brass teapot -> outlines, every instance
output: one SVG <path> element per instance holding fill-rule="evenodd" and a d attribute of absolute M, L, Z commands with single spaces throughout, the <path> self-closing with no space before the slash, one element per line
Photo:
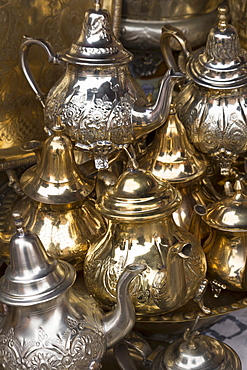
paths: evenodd
<path fill-rule="evenodd" d="M 192 234 L 176 225 L 171 215 L 177 208 L 181 202 L 181 194 L 167 182 L 158 180 L 151 172 L 136 168 L 125 172 L 120 176 L 115 185 L 108 188 L 96 201 L 96 207 L 109 221 L 107 232 L 99 242 L 92 244 L 87 253 L 84 266 L 84 274 L 86 285 L 90 293 L 106 308 L 114 306 L 116 299 L 116 286 L 118 279 L 125 267 L 130 263 L 142 263 L 147 265 L 147 269 L 140 278 L 135 279 L 132 284 L 131 293 L 138 315 L 152 315 L 174 310 L 197 296 L 199 290 L 205 282 L 206 266 L 206 258 L 200 245 Z"/>
<path fill-rule="evenodd" d="M 76 273 L 73 267 L 65 261 L 60 261 L 48 256 L 39 238 L 33 232 L 25 230 L 20 212 L 16 212 L 14 216 L 17 230 L 10 242 L 10 264 L 0 282 L 0 301 L 5 305 L 5 312 L 0 319 L 0 367 L 9 370 L 15 369 L 24 370 L 28 368 L 37 369 L 52 369 L 57 368 L 63 370 L 67 369 L 74 370 L 80 369 L 91 370 L 101 368 L 101 360 L 107 349 L 113 346 L 130 332 L 135 322 L 135 311 L 128 292 L 130 283 L 136 275 L 142 272 L 145 267 L 135 265 L 129 266 L 121 276 L 118 286 L 118 302 L 114 310 L 105 315 L 93 299 L 85 291 L 74 289 Z"/>
<path fill-rule="evenodd" d="M 108 168 L 108 154 L 117 149 L 121 149 L 124 144 L 129 143 L 157 128 L 167 118 L 172 91 L 175 83 L 181 78 L 182 73 L 173 73 L 170 69 L 162 80 L 158 97 L 153 106 L 147 106 L 146 96 L 137 82 L 132 78 L 128 66 L 132 56 L 115 37 L 112 30 L 109 13 L 101 7 L 99 1 L 95 1 L 95 9 L 91 9 L 86 12 L 81 34 L 78 40 L 72 44 L 70 49 L 60 54 L 55 54 L 50 44 L 43 40 L 26 37 L 21 47 L 21 65 L 27 79 L 45 109 L 45 120 L 46 126 L 52 128 L 55 116 L 60 116 L 67 129 L 68 134 L 78 149 L 89 150 L 94 156 L 96 169 L 103 169 Z M 45 95 L 40 89 L 33 77 L 28 64 L 28 54 L 31 45 L 40 45 L 48 54 L 49 62 L 66 64 L 66 72 L 52 88 L 45 99 Z"/>
<path fill-rule="evenodd" d="M 179 69 L 171 52 L 170 39 L 174 38 L 181 44 L 185 57 L 185 64 L 181 57 L 178 65 L 186 74 L 188 78 L 188 83 L 184 85 L 176 98 L 177 112 L 187 131 L 189 139 L 198 150 L 208 155 L 219 168 L 222 175 L 228 175 L 232 164 L 239 155 L 244 155 L 247 149 L 247 119 L 246 89 L 247 77 L 246 66 L 247 60 L 245 51 L 241 49 L 236 29 L 227 22 L 227 6 L 219 6 L 218 11 L 218 24 L 209 31 L 206 47 L 192 52 L 190 44 L 181 31 L 168 25 L 164 25 L 161 39 L 162 49 L 167 65 L 175 70 Z"/>
<path fill-rule="evenodd" d="M 64 127 L 57 124 L 54 128 L 53 133 L 40 148 L 38 142 L 32 142 L 31 146 L 37 155 L 37 164 L 27 169 L 21 176 L 20 185 L 24 195 L 10 202 L 7 214 L 9 215 L 16 209 L 21 210 L 25 226 L 37 234 L 41 240 L 47 252 L 54 257 L 63 259 L 72 264 L 78 270 L 82 269 L 85 256 L 90 243 L 97 240 L 106 230 L 106 221 L 95 208 L 94 201 L 88 197 L 94 187 L 94 180 L 83 176 L 75 162 L 73 146 L 70 140 L 64 133 Z M 5 218 L 5 224 L 0 233 L 1 257 L 8 261 L 9 254 L 8 243 L 14 232 L 14 226 L 10 219 Z M 31 147 L 27 144 L 26 149 Z"/>
<path fill-rule="evenodd" d="M 206 255 L 208 266 L 208 273 L 212 283 L 219 293 L 222 287 L 230 290 L 243 291 L 247 291 L 247 267 L 246 269 L 247 247 L 246 239 L 247 233 L 247 199 L 246 190 L 240 180 L 236 180 L 233 191 L 227 190 L 228 194 L 220 200 L 212 204 L 207 208 L 201 205 L 195 206 L 196 212 L 201 215 L 203 220 L 210 226 L 210 235 L 203 245 L 203 248 Z"/>

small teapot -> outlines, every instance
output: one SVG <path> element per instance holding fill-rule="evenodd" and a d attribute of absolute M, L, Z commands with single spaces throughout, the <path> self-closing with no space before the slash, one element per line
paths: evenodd
<path fill-rule="evenodd" d="M 196 205 L 195 210 L 210 227 L 210 235 L 203 245 L 203 248 L 206 255 L 208 266 L 208 272 L 209 276 L 217 295 L 220 293 L 221 288 L 226 288 L 230 290 L 243 291 L 247 291 L 247 270 L 246 266 L 247 250 L 247 245 L 246 241 L 247 233 L 247 196 L 241 180 L 236 180 L 234 187 L 235 191 L 230 191 L 228 184 L 224 185 L 228 190 L 228 194 L 220 200 L 213 203 L 207 208 L 201 205 Z"/>
<path fill-rule="evenodd" d="M 209 32 L 206 47 L 192 52 L 190 44 L 181 31 L 169 25 L 164 25 L 161 39 L 162 51 L 167 65 L 175 70 L 179 70 L 171 51 L 170 39 L 175 38 L 182 46 L 186 61 L 180 61 L 179 66 L 186 74 L 188 78 L 188 83 L 184 85 L 175 100 L 177 107 L 177 112 L 187 131 L 189 139 L 198 150 L 208 155 L 219 168 L 222 175 L 228 175 L 232 164 L 239 155 L 243 155 L 247 149 L 247 76 L 247 63 L 246 52 L 241 49 L 236 29 L 227 22 L 227 6 L 219 6 L 218 11 L 218 24 Z"/>
<path fill-rule="evenodd" d="M 88 150 L 94 155 L 96 169 L 108 169 L 108 155 L 117 149 L 121 149 L 124 144 L 129 143 L 157 128 L 167 118 L 173 88 L 175 84 L 183 75 L 169 70 L 162 80 L 157 100 L 153 106 L 147 106 L 146 96 L 137 82 L 132 78 L 128 66 L 132 56 L 114 36 L 108 11 L 101 8 L 100 3 L 96 0 L 95 9 L 91 9 L 86 12 L 81 34 L 78 40 L 73 44 L 69 50 L 59 54 L 55 54 L 50 44 L 43 40 L 26 37 L 21 46 L 21 66 L 28 81 L 45 109 L 45 120 L 46 126 L 52 128 L 55 115 L 60 116 L 67 129 L 68 134 L 78 149 Z M 49 62 L 66 64 L 66 72 L 52 88 L 46 98 L 40 89 L 33 77 L 28 64 L 28 53 L 30 46 L 35 44 L 41 46 L 48 54 Z"/>
<path fill-rule="evenodd" d="M 63 259 L 72 264 L 78 270 L 82 269 L 85 256 L 90 243 L 97 240 L 106 230 L 106 221 L 95 208 L 94 201 L 88 197 L 94 187 L 94 181 L 81 173 L 75 162 L 73 147 L 71 141 L 64 133 L 64 126 L 57 124 L 53 129 L 53 134 L 46 139 L 41 148 L 38 142 L 32 142 L 31 149 L 36 143 L 37 164 L 28 168 L 22 175 L 20 181 L 20 186 L 25 196 L 18 199 L 13 198 L 13 202 L 9 205 L 8 216 L 15 209 L 21 210 L 25 226 L 37 234 L 41 240 L 47 252 L 54 257 Z M 9 251 L 8 244 L 14 232 L 14 226 L 12 220 L 7 218 L 7 223 L 0 233 L 1 257 L 8 261 Z M 26 150 L 30 147 L 27 143 Z"/>
<path fill-rule="evenodd" d="M 202 309 L 205 309 L 200 301 L 198 291 L 205 285 L 206 264 L 205 256 L 201 246 L 192 234 L 176 225 L 171 215 L 181 203 L 181 194 L 166 181 L 160 181 L 149 171 L 138 168 L 128 170 L 121 175 L 114 186 L 109 187 L 96 201 L 96 207 L 109 221 L 107 232 L 97 243 L 92 243 L 86 255 L 84 267 L 84 274 L 86 285 L 89 291 L 101 305 L 107 309 L 111 308 L 116 303 L 116 286 L 118 279 L 125 267 L 130 263 L 143 263 L 147 265 L 147 269 L 140 278 L 134 280 L 131 287 L 131 293 L 138 315 L 153 315 L 168 312 L 180 307 L 190 299 L 196 298 Z"/>
<path fill-rule="evenodd" d="M 0 301 L 4 304 L 5 312 L 0 321 L 0 366 L 8 370 L 17 369 L 24 370 L 28 368 L 37 369 L 47 369 L 94 370 L 102 368 L 100 362 L 107 348 L 112 347 L 130 332 L 135 322 L 135 311 L 128 292 L 130 281 L 146 268 L 140 265 L 132 265 L 126 268 L 119 281 L 117 290 L 118 302 L 114 310 L 105 315 L 95 302 L 85 291 L 83 296 L 73 287 L 76 277 L 76 273 L 73 267 L 65 261 L 60 261 L 48 256 L 39 238 L 34 233 L 25 230 L 20 212 L 15 212 L 14 217 L 17 230 L 10 242 L 10 264 L 0 282 Z"/>

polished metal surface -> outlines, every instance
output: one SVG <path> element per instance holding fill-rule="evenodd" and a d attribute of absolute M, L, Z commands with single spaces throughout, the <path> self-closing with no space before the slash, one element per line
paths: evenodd
<path fill-rule="evenodd" d="M 134 281 L 131 288 L 131 293 L 138 315 L 152 315 L 173 310 L 185 304 L 190 298 L 194 298 L 203 284 L 206 271 L 206 262 L 204 254 L 200 245 L 193 235 L 177 226 L 174 222 L 171 215 L 180 203 L 181 199 L 179 193 L 169 183 L 161 182 L 153 176 L 151 172 L 140 169 L 125 171 L 114 186 L 106 190 L 97 201 L 97 209 L 109 219 L 108 229 L 104 237 L 97 243 L 92 244 L 86 256 L 84 268 L 85 282 L 90 293 L 105 307 L 109 309 L 115 304 L 116 295 L 115 286 L 124 267 L 130 263 L 143 263 L 148 267 L 142 276 Z"/>
<path fill-rule="evenodd" d="M 247 274 L 246 267 L 247 247 L 246 243 L 247 227 L 246 217 L 247 205 L 247 197 L 244 193 L 244 188 L 238 179 L 235 184 L 235 191 L 226 196 L 206 209 L 200 206 L 196 206 L 196 211 L 202 214 L 204 221 L 211 227 L 210 235 L 203 245 L 204 250 L 207 258 L 209 276 L 213 282 L 214 279 L 224 287 L 235 290 L 247 290 Z"/>
<path fill-rule="evenodd" d="M 235 351 L 227 345 L 212 338 L 204 335 L 200 335 L 197 332 L 191 333 L 183 338 L 179 339 L 170 345 L 166 350 L 159 353 L 155 359 L 151 370 L 227 370 L 225 369 L 233 370 L 241 370 L 242 368 L 240 360 Z"/>
<path fill-rule="evenodd" d="M 57 50 L 62 50 L 70 45 L 79 35 L 82 21 L 85 10 L 93 6 L 93 0 L 78 1 L 74 0 L 65 1 L 53 0 L 38 0 L 34 1 L 26 0 L 7 0 L 0 3 L 1 14 L 0 47 L 0 66 L 1 82 L 0 91 L 1 95 L 0 108 L 0 170 L 5 170 L 35 163 L 35 157 L 33 153 L 26 153 L 21 150 L 21 145 L 33 139 L 44 140 L 46 136 L 43 129 L 44 125 L 43 113 L 40 105 L 30 89 L 22 72 L 19 61 L 19 50 L 24 34 L 46 39 L 53 44 Z M 42 51 L 36 48 L 29 53 L 30 67 L 42 90 L 48 91 L 62 73 L 62 68 L 58 66 L 54 68 L 48 68 Z M 115 29 L 117 20 L 114 15 L 115 1 L 104 0 L 104 5 L 112 14 Z M 118 18 L 118 29 L 120 23 Z"/>
<path fill-rule="evenodd" d="M 80 295 L 72 287 L 75 280 L 75 269 L 67 263 L 48 257 L 43 246 L 35 234 L 23 228 L 23 222 L 21 214 L 16 212 L 14 216 L 17 230 L 10 243 L 11 257 L 10 264 L 0 282 L 0 292 L 1 302 L 5 304 L 5 311 L 1 318 L 0 325 L 1 334 L 0 339 L 0 362 L 2 367 L 9 370 L 15 368 L 23 370 L 32 366 L 35 369 L 50 369 L 55 366 L 62 369 L 98 369 L 102 367 L 100 363 L 106 349 L 113 346 L 127 335 L 133 327 L 135 320 L 134 308 L 128 292 L 131 281 L 146 268 L 141 265 L 132 265 L 127 267 L 120 278 L 117 290 L 117 304 L 114 310 L 105 315 L 90 296 L 80 287 Z"/>
<path fill-rule="evenodd" d="M 219 18 L 218 23 L 209 33 L 206 47 L 193 53 L 188 42 L 181 32 L 169 26 L 164 26 L 162 36 L 162 50 L 168 65 L 178 70 L 169 45 L 170 39 L 174 38 L 181 44 L 186 60 L 186 71 L 189 81 L 181 90 L 176 99 L 178 115 L 187 130 L 189 140 L 193 143 L 198 150 L 209 155 L 218 166 L 223 176 L 229 174 L 230 168 L 240 154 L 244 154 L 247 148 L 246 119 L 246 83 L 247 79 L 246 68 L 246 54 L 240 47 L 237 32 L 227 21 L 227 8 L 222 6 L 219 9 Z"/>
<path fill-rule="evenodd" d="M 114 36 L 108 12 L 96 4 L 94 9 L 90 9 L 86 14 L 80 37 L 67 52 L 56 54 L 49 43 L 40 39 L 26 38 L 21 47 L 21 64 L 25 75 L 32 88 L 45 109 L 45 120 L 48 127 L 53 127 L 55 116 L 60 116 L 67 129 L 69 136 L 75 143 L 77 148 L 90 151 L 94 156 L 96 168 L 101 169 L 108 168 L 108 156 L 113 150 L 122 149 L 124 144 L 131 142 L 135 139 L 144 135 L 158 127 L 167 116 L 173 88 L 175 83 L 181 78 L 182 74 L 169 71 L 163 78 L 157 100 L 153 106 L 147 107 L 146 97 L 140 86 L 131 76 L 128 65 L 131 58 L 130 54 Z M 40 89 L 29 68 L 28 59 L 29 50 L 32 45 L 40 45 L 48 54 L 48 62 L 66 64 L 66 70 L 63 76 L 52 88 L 45 99 L 45 95 Z"/>

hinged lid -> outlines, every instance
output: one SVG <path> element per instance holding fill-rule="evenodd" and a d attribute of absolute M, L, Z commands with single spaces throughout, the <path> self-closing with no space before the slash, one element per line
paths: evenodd
<path fill-rule="evenodd" d="M 111 19 L 108 11 L 104 9 L 101 9 L 100 0 L 95 0 L 95 9 L 90 9 L 86 12 L 80 36 L 78 40 L 72 44 L 71 48 L 66 53 L 61 55 L 61 59 L 69 63 L 76 64 L 90 65 L 121 64 L 126 63 L 132 60 L 132 54 L 125 49 L 120 41 L 116 39 L 112 29 Z"/>
<path fill-rule="evenodd" d="M 160 181 L 149 171 L 147 171 L 137 168 L 126 171 L 120 176 L 115 185 L 109 188 L 101 195 L 96 203 L 96 206 L 101 213 L 110 219 L 114 219 L 130 221 L 143 221 L 150 218 L 159 218 L 170 214 L 176 210 L 181 203 L 182 199 L 180 192 L 178 190 L 171 186 L 169 182 L 164 180 Z"/>
<path fill-rule="evenodd" d="M 188 62 L 186 67 L 188 75 L 198 84 L 209 88 L 218 89 L 232 89 L 244 86 L 247 82 L 247 77 L 246 52 L 241 47 L 236 29 L 227 22 L 228 15 L 227 14 L 228 10 L 226 6 L 220 6 L 218 9 L 218 24 L 210 30 L 205 50 L 200 49 L 193 53 Z"/>

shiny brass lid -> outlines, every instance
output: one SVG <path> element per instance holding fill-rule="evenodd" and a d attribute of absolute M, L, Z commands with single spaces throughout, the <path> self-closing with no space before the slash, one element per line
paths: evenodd
<path fill-rule="evenodd" d="M 217 229 L 236 232 L 247 232 L 247 196 L 244 192 L 243 184 L 237 179 L 234 186 L 235 192 L 230 194 L 218 201 L 212 204 L 210 208 L 209 207 L 206 214 L 204 217 L 205 222 L 210 226 Z"/>
<path fill-rule="evenodd" d="M 75 162 L 74 157 L 72 144 L 70 140 L 63 132 L 64 128 L 61 126 L 56 126 L 53 128 L 54 134 L 45 141 L 40 159 L 37 164 L 31 167 L 25 171 L 20 180 L 20 182 L 23 192 L 32 199 L 42 203 L 54 205 L 57 204 L 67 204 L 79 201 L 84 200 L 86 196 L 90 194 L 94 186 L 94 181 L 84 178 L 81 173 Z"/>
<path fill-rule="evenodd" d="M 227 6 L 220 6 L 218 9 L 218 24 L 210 30 L 207 41 L 206 48 L 203 50 L 198 50 L 192 54 L 186 66 L 188 75 L 198 84 L 209 88 L 218 89 L 233 89 L 243 86 L 247 83 L 246 60 L 246 52 L 241 47 L 236 29 L 227 22 L 228 15 L 227 14 L 228 10 Z"/>
<path fill-rule="evenodd" d="M 61 55 L 61 59 L 69 63 L 76 64 L 89 65 L 93 64 L 97 65 L 114 64 L 121 64 L 126 63 L 132 60 L 132 54 L 125 49 L 119 40 L 117 40 L 113 32 L 111 20 L 109 12 L 105 9 L 101 9 L 100 0 L 95 0 L 95 9 L 90 9 L 86 12 L 80 36 L 78 40 L 72 44 L 71 48 L 66 53 Z"/>
<path fill-rule="evenodd" d="M 140 161 L 140 166 L 149 170 L 158 178 L 168 180 L 172 183 L 184 183 L 200 177 L 205 173 L 206 169 L 205 159 L 201 153 L 197 152 L 190 142 L 189 142 L 183 125 L 177 116 L 175 104 L 171 104 L 169 117 L 165 123 L 157 132 L 153 142 L 149 147 L 143 158 Z"/>
<path fill-rule="evenodd" d="M 192 370 L 224 370 L 228 369 L 235 370 L 241 370 L 242 368 L 240 360 L 238 356 L 232 348 L 225 344 L 216 340 L 216 339 L 203 335 L 195 335 L 192 339 L 188 341 L 182 338 L 177 340 L 169 346 L 165 352 L 160 354 L 155 361 L 152 370 Z"/>
<path fill-rule="evenodd" d="M 176 210 L 181 203 L 182 199 L 180 192 L 170 185 L 169 181 L 159 180 L 149 171 L 143 169 L 137 168 L 126 171 L 120 176 L 115 185 L 107 189 L 99 198 L 96 203 L 97 209 L 105 216 L 111 219 L 139 221 L 152 218 L 158 218 L 170 214 Z"/>
<path fill-rule="evenodd" d="M 20 212 L 16 211 L 13 215 L 15 219 L 16 231 L 10 242 L 10 264 L 7 268 L 4 275 L 0 280 L 0 301 L 8 305 L 17 306 L 28 306 L 48 301 L 56 297 L 64 292 L 74 283 L 76 276 L 75 270 L 71 265 L 64 261 L 57 260 L 48 256 L 40 240 L 37 235 L 30 231 L 26 231 L 23 225 L 23 220 Z"/>

